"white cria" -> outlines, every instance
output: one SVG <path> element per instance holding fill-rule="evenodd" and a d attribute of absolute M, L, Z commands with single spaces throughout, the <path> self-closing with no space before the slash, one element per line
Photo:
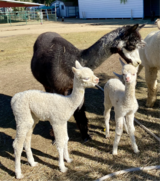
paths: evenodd
<path fill-rule="evenodd" d="M 38 165 L 34 160 L 31 149 L 31 137 L 34 126 L 39 120 L 49 120 L 53 128 L 54 132 L 57 149 L 59 153 L 59 167 L 61 172 L 66 172 L 67 170 L 64 164 L 64 158 L 68 163 L 72 162 L 72 159 L 70 159 L 68 151 L 68 141 L 69 139 L 67 129 L 67 122 L 82 102 L 84 98 L 85 88 L 89 87 L 93 87 L 98 84 L 99 80 L 94 74 L 92 70 L 86 67 L 82 67 L 78 61 L 76 61 L 76 68 L 72 67 L 72 70 L 74 74 L 73 86 L 73 90 L 70 96 L 65 96 L 57 94 L 47 93 L 42 91 L 36 90 L 30 90 L 15 94 L 11 101 L 12 109 L 15 117 L 16 123 L 16 136 L 13 145 L 15 157 L 15 170 L 16 178 L 19 179 L 23 178 L 22 171 L 21 173 L 20 158 L 24 146 L 26 152 L 28 161 L 32 167 Z"/>

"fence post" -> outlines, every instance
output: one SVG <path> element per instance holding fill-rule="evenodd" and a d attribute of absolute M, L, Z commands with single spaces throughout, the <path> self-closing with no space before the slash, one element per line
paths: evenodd
<path fill-rule="evenodd" d="M 9 11 L 9 21 L 12 26 L 11 21 L 11 16 Z"/>
<path fill-rule="evenodd" d="M 55 5 L 55 22 L 57 20 L 56 13 L 56 2 Z"/>
<path fill-rule="evenodd" d="M 25 11 L 25 16 L 26 24 L 27 26 L 27 16 L 26 12 L 28 11 Z"/>

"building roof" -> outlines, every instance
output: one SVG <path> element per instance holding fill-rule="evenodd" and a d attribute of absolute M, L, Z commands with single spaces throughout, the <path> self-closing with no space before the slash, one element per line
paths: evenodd
<path fill-rule="evenodd" d="M 20 1 L 8 0 L 0 0 L 0 7 L 25 7 L 40 6 L 44 4 L 35 3 L 27 2 Z"/>
<path fill-rule="evenodd" d="M 73 6 L 75 4 L 72 2 L 66 2 L 62 0 L 56 0 L 51 4 L 58 2 L 62 2 L 66 5 L 64 6 Z"/>
<path fill-rule="evenodd" d="M 65 6 L 73 6 L 75 4 L 72 2 L 64 2 Z"/>

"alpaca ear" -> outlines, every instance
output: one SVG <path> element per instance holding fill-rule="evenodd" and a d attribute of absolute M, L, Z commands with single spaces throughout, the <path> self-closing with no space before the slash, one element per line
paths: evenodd
<path fill-rule="evenodd" d="M 77 70 L 75 67 L 72 67 L 72 72 L 75 74 Z"/>
<path fill-rule="evenodd" d="M 112 72 L 116 75 L 114 76 L 117 76 L 122 83 L 125 84 L 123 79 L 123 75 L 118 74 L 114 72 Z"/>
<path fill-rule="evenodd" d="M 133 32 L 137 30 L 139 26 L 139 24 L 136 24 L 132 26 L 129 30 L 131 32 Z"/>
<path fill-rule="evenodd" d="M 113 72 L 115 76 L 117 76 L 120 80 L 123 79 L 123 75 L 115 73 L 116 72 Z"/>
<path fill-rule="evenodd" d="M 125 64 L 121 59 L 120 57 L 119 60 L 122 66 L 122 68 Z"/>
<path fill-rule="evenodd" d="M 75 66 L 77 69 L 81 69 L 82 67 L 80 63 L 76 60 L 75 62 Z"/>
<path fill-rule="evenodd" d="M 77 75 L 81 74 L 80 73 L 79 70 L 74 67 L 72 67 L 72 72 Z"/>
<path fill-rule="evenodd" d="M 137 28 L 138 31 L 143 28 L 146 24 L 143 24 L 141 25 Z"/>
<path fill-rule="evenodd" d="M 124 39 L 132 33 L 136 31 L 139 25 L 140 24 L 136 24 L 132 26 L 127 29 L 123 34 L 121 38 L 122 38 L 122 41 Z"/>

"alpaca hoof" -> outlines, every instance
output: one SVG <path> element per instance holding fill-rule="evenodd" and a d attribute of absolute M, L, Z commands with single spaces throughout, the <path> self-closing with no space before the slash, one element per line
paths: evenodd
<path fill-rule="evenodd" d="M 38 166 L 38 162 L 34 162 L 30 165 L 33 167 Z"/>
<path fill-rule="evenodd" d="M 68 163 L 70 163 L 74 160 L 73 159 L 70 159 L 66 160 Z"/>
<path fill-rule="evenodd" d="M 133 151 L 136 153 L 137 154 L 141 151 L 139 150 Z"/>
<path fill-rule="evenodd" d="M 60 168 L 60 171 L 63 173 L 67 172 L 68 168 L 66 167 L 62 167 L 64 168 Z"/>
<path fill-rule="evenodd" d="M 155 102 L 156 102 L 157 97 L 155 96 L 151 97 L 150 96 L 147 100 L 146 105 L 146 107 L 148 107 L 152 108 L 153 107 Z"/>
<path fill-rule="evenodd" d="M 113 154 L 111 155 L 117 155 L 117 152 L 115 151 L 111 153 Z"/>
<path fill-rule="evenodd" d="M 146 103 L 146 107 L 151 108 L 154 106 L 154 103 L 152 103 L 148 101 Z"/>
<path fill-rule="evenodd" d="M 22 174 L 16 174 L 16 179 L 20 179 L 24 178 L 24 175 Z"/>
<path fill-rule="evenodd" d="M 90 136 L 84 139 L 84 143 L 88 142 L 88 141 L 92 140 Z"/>

